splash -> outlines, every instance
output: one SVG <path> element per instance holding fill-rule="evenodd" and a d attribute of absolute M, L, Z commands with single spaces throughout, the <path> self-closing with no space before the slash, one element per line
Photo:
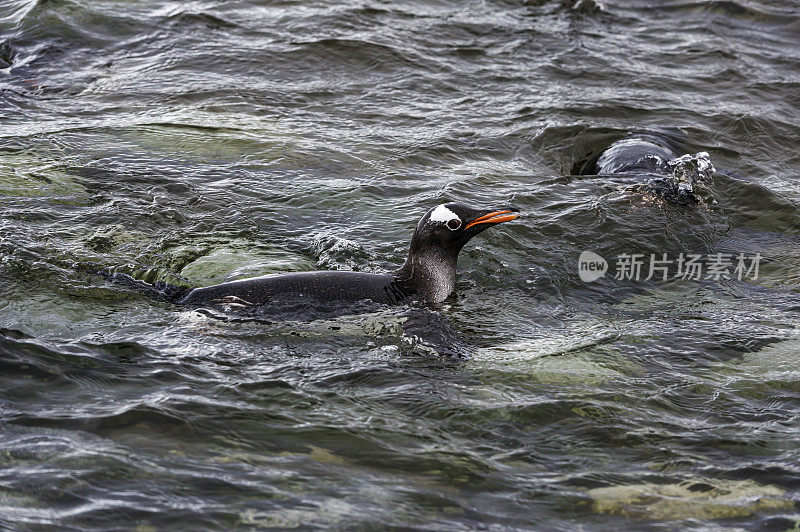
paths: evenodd
<path fill-rule="evenodd" d="M 632 190 L 642 193 L 655 195 L 660 199 L 669 203 L 683 205 L 705 203 L 703 196 L 710 194 L 709 186 L 713 183 L 712 176 L 716 171 L 707 152 L 699 152 L 694 154 L 686 154 L 669 160 L 653 155 L 646 156 L 641 162 L 646 161 L 654 174 L 661 174 L 644 184 L 634 186 Z"/>
<path fill-rule="evenodd" d="M 708 152 L 699 152 L 694 154 L 686 154 L 666 162 L 666 169 L 668 173 L 675 181 L 678 189 L 680 193 L 690 194 L 694 192 L 694 187 L 698 185 L 705 186 L 711 184 L 713 174 L 716 170 L 711 161 Z"/>

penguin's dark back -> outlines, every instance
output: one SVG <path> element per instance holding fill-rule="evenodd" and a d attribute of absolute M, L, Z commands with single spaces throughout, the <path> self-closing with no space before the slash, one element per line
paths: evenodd
<path fill-rule="evenodd" d="M 188 305 L 224 304 L 229 303 L 250 306 L 264 306 L 274 302 L 278 299 L 285 301 L 287 297 L 308 298 L 325 302 L 338 301 L 347 302 L 370 300 L 379 303 L 395 304 L 406 298 L 408 294 L 399 288 L 393 275 L 346 271 L 315 271 L 313 272 L 282 273 L 194 289 L 179 302 Z"/>

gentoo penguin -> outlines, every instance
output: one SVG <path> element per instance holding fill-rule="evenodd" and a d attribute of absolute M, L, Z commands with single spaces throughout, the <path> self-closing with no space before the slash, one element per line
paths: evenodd
<path fill-rule="evenodd" d="M 669 203 L 684 205 L 699 203 L 701 199 L 699 192 L 706 190 L 715 171 L 707 152 L 679 155 L 679 141 L 668 134 L 650 133 L 635 133 L 613 143 L 588 164 L 588 174 L 626 176 L 633 179 L 636 184 L 633 189 L 635 192 L 652 194 Z"/>
<path fill-rule="evenodd" d="M 176 300 L 180 304 L 199 306 L 223 306 L 227 304 L 248 307 L 264 306 L 275 300 L 285 301 L 296 297 L 309 298 L 314 300 L 351 302 L 369 300 L 379 303 L 397 304 L 415 298 L 428 303 L 440 303 L 455 289 L 457 257 L 463 246 L 472 238 L 489 227 L 518 218 L 517 209 L 486 210 L 476 209 L 457 203 L 445 203 L 431 209 L 420 220 L 413 234 L 406 262 L 401 268 L 391 273 L 381 274 L 346 271 L 321 271 L 274 274 L 194 289 Z"/>
<path fill-rule="evenodd" d="M 666 142 L 653 135 L 635 135 L 617 141 L 613 143 L 601 153 L 594 165 L 593 173 L 599 175 L 630 173 L 662 173 L 661 163 L 672 160 L 678 156 L 675 150 Z"/>

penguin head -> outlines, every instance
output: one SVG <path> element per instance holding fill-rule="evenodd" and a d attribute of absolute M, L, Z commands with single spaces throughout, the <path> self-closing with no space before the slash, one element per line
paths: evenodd
<path fill-rule="evenodd" d="M 420 252 L 436 250 L 457 254 L 460 250 L 470 239 L 491 226 L 516 219 L 518 210 L 513 208 L 499 209 L 475 209 L 459 203 L 445 203 L 437 206 L 428 211 L 418 223 L 412 239 L 412 252 Z"/>

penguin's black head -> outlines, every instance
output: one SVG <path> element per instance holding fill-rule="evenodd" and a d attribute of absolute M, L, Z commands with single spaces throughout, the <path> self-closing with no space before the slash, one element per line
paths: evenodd
<path fill-rule="evenodd" d="M 433 208 L 424 215 L 417 226 L 412 239 L 412 252 L 418 252 L 436 250 L 457 254 L 466 242 L 484 230 L 494 225 L 516 219 L 518 210 L 513 208 L 499 209 L 476 209 L 457 203 L 446 203 Z"/>

